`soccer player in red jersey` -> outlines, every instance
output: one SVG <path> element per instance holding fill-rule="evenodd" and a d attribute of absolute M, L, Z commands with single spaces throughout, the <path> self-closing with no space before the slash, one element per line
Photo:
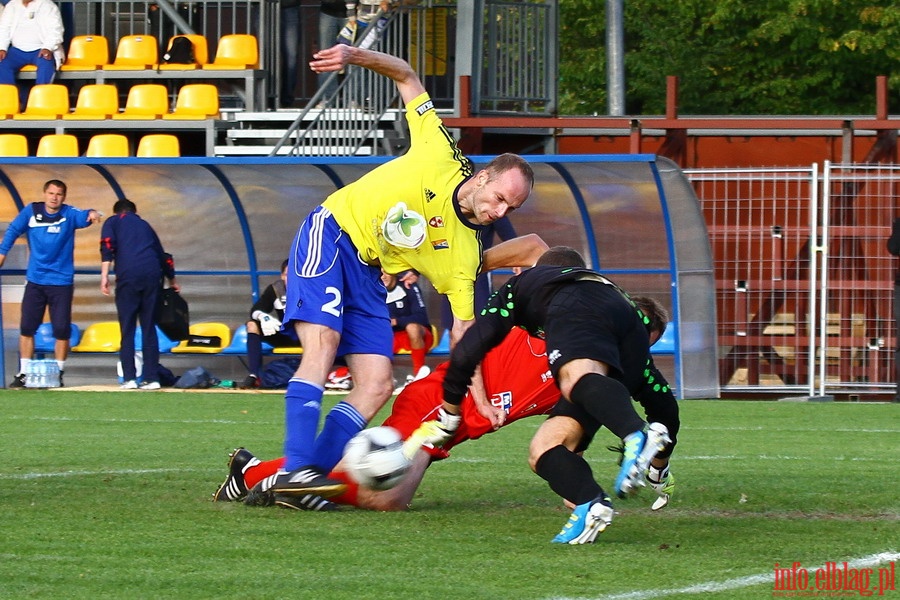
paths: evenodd
<path fill-rule="evenodd" d="M 338 464 L 328 477 L 347 482 L 347 490 L 328 502 L 316 496 L 274 494 L 268 491 L 284 458 L 261 462 L 245 449 L 237 449 L 231 456 L 229 476 L 215 494 L 213 499 L 220 501 L 240 500 L 252 489 L 248 504 L 277 504 L 287 507 L 314 510 L 333 508 L 335 502 L 375 510 L 406 510 L 431 461 L 447 458 L 451 448 L 467 440 L 476 439 L 524 417 L 547 414 L 561 397 L 549 370 L 543 341 L 528 335 L 523 329 L 513 329 L 499 346 L 487 354 L 481 366 L 487 397 L 486 403 L 477 405 L 470 393 L 462 404 L 462 421 L 453 438 L 441 448 L 423 446 L 413 457 L 410 471 L 396 487 L 383 491 L 372 490 L 355 484 Z M 447 366 L 445 362 L 428 376 L 409 384 L 394 401 L 392 412 L 383 424 L 396 428 L 405 439 L 425 421 L 433 419 L 443 399 L 442 384 Z"/>

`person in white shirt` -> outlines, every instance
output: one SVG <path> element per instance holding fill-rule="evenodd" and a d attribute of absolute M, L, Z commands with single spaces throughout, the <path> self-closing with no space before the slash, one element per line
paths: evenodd
<path fill-rule="evenodd" d="M 37 69 L 36 84 L 47 84 L 53 81 L 57 68 L 57 57 L 61 55 L 64 31 L 60 10 L 52 0 L 10 0 L 0 16 L 0 84 L 15 84 L 16 75 L 25 65 L 35 65 Z"/>

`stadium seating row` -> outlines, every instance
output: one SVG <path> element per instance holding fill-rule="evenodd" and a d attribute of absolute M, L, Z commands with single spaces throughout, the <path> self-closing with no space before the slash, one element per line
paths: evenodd
<path fill-rule="evenodd" d="M 171 340 L 157 327 L 160 354 L 202 354 L 247 355 L 247 332 L 246 325 L 242 324 L 232 332 L 228 325 L 220 322 L 198 322 L 190 326 L 190 335 L 219 341 L 219 343 L 209 344 L 195 344 L 191 340 L 177 341 Z M 116 353 L 120 350 L 121 331 L 117 321 L 105 321 L 91 324 L 82 332 L 78 326 L 73 323 L 70 344 L 73 353 Z M 35 355 L 53 352 L 55 341 L 50 323 L 42 323 L 35 335 Z M 274 354 L 296 355 L 302 353 L 302 347 L 274 347 L 263 342 L 263 353 L 267 355 Z M 141 330 L 138 326 L 135 337 L 135 348 L 141 347 Z M 397 354 L 409 354 L 408 349 L 400 349 Z"/>
<path fill-rule="evenodd" d="M 141 137 L 138 143 L 135 156 L 143 158 L 168 157 L 180 157 L 180 145 L 178 137 L 172 134 L 146 134 Z M 84 156 L 99 158 L 131 156 L 128 138 L 124 134 L 96 134 L 90 137 Z M 82 155 L 79 150 L 79 140 L 74 134 L 47 134 L 41 137 L 34 156 L 41 157 L 78 157 Z M 24 134 L 0 134 L 0 157 L 24 157 L 31 156 L 28 151 L 28 140 Z"/>
<path fill-rule="evenodd" d="M 113 84 L 87 84 L 80 89 L 74 110 L 70 110 L 69 89 L 61 84 L 42 84 L 33 86 L 29 93 L 25 110 L 20 112 L 18 91 L 15 85 L 0 83 L 0 120 L 8 119 L 25 121 L 44 120 L 128 120 L 132 119 L 149 120 L 160 118 L 164 120 L 190 120 L 214 118 L 219 116 L 218 90 L 215 85 L 206 83 L 185 84 L 179 89 L 173 110 L 169 111 L 168 89 L 163 84 L 136 84 L 129 89 L 124 110 L 120 112 L 118 88 Z"/>
<path fill-rule="evenodd" d="M 157 327 L 159 349 L 161 354 L 205 354 L 247 356 L 247 328 L 243 323 L 232 332 L 227 324 L 216 322 L 199 322 L 190 326 L 190 335 L 220 340 L 218 344 L 193 345 L 190 340 L 172 341 Z M 71 324 L 70 350 L 76 353 L 118 353 L 120 348 L 121 332 L 117 321 L 91 323 L 83 333 L 77 325 Z M 53 353 L 55 344 L 50 323 L 42 323 L 35 335 L 35 357 Z M 650 349 L 653 355 L 672 355 L 675 351 L 675 323 L 669 323 L 665 335 Z M 433 343 L 428 354 L 437 355 L 449 355 L 449 331 L 439 336 L 437 329 L 432 325 Z M 274 347 L 263 342 L 263 354 L 300 355 L 303 351 L 301 347 Z M 139 326 L 135 335 L 135 348 L 141 348 L 142 334 Z M 409 354 L 409 349 L 400 348 L 396 354 Z"/>
<path fill-rule="evenodd" d="M 170 47 L 176 38 L 189 38 L 194 46 L 194 61 L 190 63 L 172 63 L 160 62 L 156 39 L 150 35 L 128 35 L 120 39 L 114 61 L 109 62 L 108 42 L 103 36 L 91 35 L 77 36 L 72 40 L 66 60 L 57 73 L 55 83 L 76 80 L 91 80 L 98 85 L 117 79 L 165 82 L 177 79 L 192 80 L 207 80 L 216 83 L 232 80 L 244 81 L 242 98 L 248 110 L 263 110 L 261 104 L 264 99 L 264 73 L 259 67 L 259 51 L 256 37 L 249 34 L 231 34 L 222 36 L 219 40 L 214 61 L 208 62 L 207 42 L 202 35 L 175 35 L 169 42 Z M 25 67 L 19 74 L 20 79 L 35 79 L 36 68 Z"/>
<path fill-rule="evenodd" d="M 125 35 L 119 39 L 114 59 L 110 62 L 109 42 L 104 35 L 81 35 L 72 37 L 66 59 L 59 69 L 62 73 L 100 70 L 111 71 L 129 71 L 149 69 L 163 70 L 211 70 L 258 69 L 259 59 L 257 38 L 252 34 L 234 34 L 224 35 L 219 39 L 214 60 L 209 63 L 208 42 L 202 34 L 174 35 L 169 41 L 167 48 L 171 49 L 177 38 L 183 37 L 190 40 L 193 47 L 194 61 L 190 63 L 168 63 L 160 61 L 158 41 L 153 35 Z M 37 71 L 35 66 L 26 66 L 23 71 Z"/>

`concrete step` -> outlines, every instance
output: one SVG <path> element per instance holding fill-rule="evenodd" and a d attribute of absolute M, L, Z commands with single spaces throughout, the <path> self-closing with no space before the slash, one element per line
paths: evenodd
<path fill-rule="evenodd" d="M 214 150 L 214 156 L 269 156 L 274 149 L 275 145 L 215 145 Z M 350 149 L 331 146 L 308 146 L 299 149 L 297 156 L 347 156 Z M 372 147 L 362 147 L 356 151 L 355 156 L 373 156 Z M 284 146 L 278 150 L 277 156 L 293 155 L 293 146 Z"/>
<path fill-rule="evenodd" d="M 226 135 L 227 139 L 236 140 L 260 140 L 269 139 L 280 140 L 287 129 L 255 129 L 230 129 L 226 131 Z M 347 134 L 342 134 L 338 131 L 323 131 L 317 130 L 306 134 L 308 139 L 338 139 L 351 137 Z M 377 130 L 370 133 L 367 137 L 369 139 L 382 139 L 386 136 L 384 130 Z M 296 139 L 299 132 L 292 132 L 290 139 Z"/>

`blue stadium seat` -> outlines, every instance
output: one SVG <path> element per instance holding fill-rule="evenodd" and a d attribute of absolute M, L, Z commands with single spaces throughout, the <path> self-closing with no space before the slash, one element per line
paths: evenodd
<path fill-rule="evenodd" d="M 669 322 L 663 335 L 651 348 L 651 354 L 656 355 L 671 355 L 675 353 L 676 329 L 676 324 L 673 322 Z"/>
<path fill-rule="evenodd" d="M 235 330 L 230 343 L 227 347 L 221 350 L 219 354 L 240 355 L 247 355 L 247 331 L 246 324 L 240 326 Z M 272 353 L 273 347 L 265 342 L 262 342 L 262 350 L 264 355 Z"/>
<path fill-rule="evenodd" d="M 34 337 L 34 351 L 36 356 L 54 352 L 56 339 L 53 336 L 51 323 L 45 322 L 40 325 L 37 330 Z M 70 343 L 70 347 L 74 347 L 80 342 L 81 336 L 81 332 L 77 325 L 72 322 L 71 326 Z"/>
<path fill-rule="evenodd" d="M 439 341 L 428 353 L 434 355 L 450 355 L 450 330 L 444 330 Z"/>
<path fill-rule="evenodd" d="M 156 331 L 158 339 L 158 345 L 160 354 L 170 353 L 173 348 L 178 345 L 179 341 L 174 341 L 168 338 L 158 326 L 156 326 Z M 137 326 L 135 333 L 135 349 L 140 350 L 142 346 L 142 330 L 140 326 Z"/>

